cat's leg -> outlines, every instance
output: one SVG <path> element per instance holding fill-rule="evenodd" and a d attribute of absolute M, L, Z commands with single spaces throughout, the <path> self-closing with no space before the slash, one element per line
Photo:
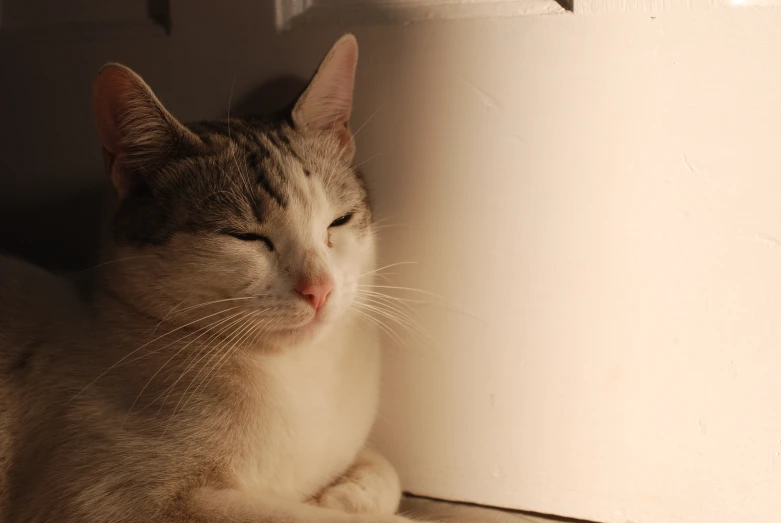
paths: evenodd
<path fill-rule="evenodd" d="M 217 489 L 204 487 L 196 489 L 185 503 L 170 518 L 171 523 L 198 521 L 208 523 L 413 523 L 408 519 L 394 514 L 350 514 L 342 511 L 281 499 L 275 495 L 228 489 Z"/>
<path fill-rule="evenodd" d="M 313 501 L 320 506 L 340 510 L 351 513 L 394 514 L 398 508 L 401 497 L 401 489 L 398 475 L 389 461 L 376 451 L 366 448 L 359 454 L 351 467 L 339 478 L 332 484 L 324 489 Z"/>

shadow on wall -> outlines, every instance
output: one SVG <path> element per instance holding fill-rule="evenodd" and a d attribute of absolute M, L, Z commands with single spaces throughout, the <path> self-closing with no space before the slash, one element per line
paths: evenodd
<path fill-rule="evenodd" d="M 327 24 L 298 27 L 280 34 L 273 29 L 275 11 L 271 3 L 237 3 L 228 7 L 203 0 L 191 2 L 186 11 L 171 10 L 170 36 L 159 38 L 141 38 L 128 43 L 117 36 L 100 34 L 100 42 L 73 48 L 71 44 L 44 43 L 37 46 L 26 45 L 24 39 L 9 41 L 0 50 L 9 74 L 0 79 L 0 107 L 5 117 L 0 134 L 0 188 L 3 196 L 0 208 L 0 250 L 29 260 L 53 271 L 78 271 L 98 263 L 98 248 L 105 207 L 103 196 L 107 178 L 99 171 L 100 157 L 89 112 L 88 82 L 98 65 L 110 58 L 135 66 L 149 81 L 175 103 L 174 113 L 187 113 L 187 120 L 217 116 L 201 99 L 216 94 L 225 95 L 223 77 L 257 75 L 259 86 L 234 101 L 232 112 L 239 117 L 243 114 L 267 114 L 290 104 L 303 89 L 309 79 L 290 75 L 265 80 L 280 70 L 299 71 L 308 76 L 333 41 L 342 33 L 359 28 L 359 40 L 368 42 L 367 48 L 398 61 L 411 50 L 397 41 L 390 55 L 369 36 L 365 41 L 360 34 L 366 20 L 390 20 L 392 11 L 378 5 L 360 9 L 364 22 L 344 22 L 347 7 L 330 9 L 332 17 Z M 45 95 L 40 88 L 55 76 L 64 79 L 62 88 Z M 375 75 L 388 69 L 387 64 L 367 62 L 358 72 L 368 67 Z M 57 181 L 42 191 L 41 201 L 30 200 L 36 186 L 47 185 L 49 180 Z M 246 54 L 226 60 L 232 49 L 243 49 Z M 40 141 L 50 144 L 47 155 L 40 154 Z M 373 98 L 370 91 L 358 96 L 365 102 Z M 357 112 L 358 117 L 367 118 L 374 108 L 367 113 Z M 202 87 L 196 97 L 192 84 Z M 64 49 L 80 53 L 77 57 Z M 68 196 L 57 196 L 67 190 Z"/>
<path fill-rule="evenodd" d="M 236 116 L 251 115 L 261 115 L 270 114 L 282 110 L 294 102 L 297 97 L 306 87 L 307 81 L 299 77 L 287 75 L 273 79 L 253 90 L 239 101 L 235 106 L 235 112 Z"/>
<path fill-rule="evenodd" d="M 104 186 L 98 186 L 70 198 L 12 210 L 0 209 L 0 251 L 29 261 L 54 272 L 78 270 L 94 265 L 98 262 L 98 250 L 104 212 L 105 192 Z"/>
<path fill-rule="evenodd" d="M 101 184 L 71 197 L 21 209 L 0 209 L 0 252 L 22 258 L 54 272 L 72 272 L 86 269 L 99 263 L 99 250 L 102 230 L 107 208 L 107 185 Z M 269 114 L 288 106 L 305 87 L 307 81 L 293 76 L 284 76 L 269 81 L 253 90 L 235 105 L 235 116 Z M 52 173 L 52 177 L 63 177 L 67 179 L 67 175 Z"/>

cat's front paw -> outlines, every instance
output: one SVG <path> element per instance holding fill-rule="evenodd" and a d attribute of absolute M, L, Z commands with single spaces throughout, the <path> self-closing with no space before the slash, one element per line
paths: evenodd
<path fill-rule="evenodd" d="M 323 507 L 339 510 L 350 513 L 381 513 L 379 500 L 358 483 L 349 481 L 338 483 L 327 488 L 321 493 L 317 500 L 317 504 Z"/>
<path fill-rule="evenodd" d="M 395 513 L 398 508 L 401 496 L 401 490 L 398 476 L 389 462 L 377 452 L 367 448 L 360 453 L 351 467 L 345 472 L 343 476 L 327 487 L 313 500 L 317 505 L 354 514 L 374 514 L 391 515 Z"/>
<path fill-rule="evenodd" d="M 395 471 L 385 459 L 377 453 L 365 450 L 353 466 L 339 479 L 320 493 L 314 501 L 320 506 L 355 514 L 365 513 L 382 514 L 390 515 L 395 513 L 398 507 L 401 495 L 401 490 L 398 477 Z"/>

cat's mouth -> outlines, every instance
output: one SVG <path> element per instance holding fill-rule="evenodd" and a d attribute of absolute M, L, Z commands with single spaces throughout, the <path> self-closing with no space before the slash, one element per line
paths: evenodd
<path fill-rule="evenodd" d="M 315 336 L 333 322 L 338 313 L 336 309 L 329 305 L 316 311 L 308 311 L 308 314 L 299 316 L 303 311 L 296 311 L 297 313 L 286 322 L 276 325 L 268 331 L 269 337 L 274 337 L 293 342 L 311 338 Z"/>
<path fill-rule="evenodd" d="M 286 337 L 304 337 L 313 333 L 323 326 L 322 314 L 315 314 L 309 319 L 297 325 L 281 327 L 273 331 L 273 334 Z"/>

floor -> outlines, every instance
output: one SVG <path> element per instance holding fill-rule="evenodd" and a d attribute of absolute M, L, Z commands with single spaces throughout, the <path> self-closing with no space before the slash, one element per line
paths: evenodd
<path fill-rule="evenodd" d="M 519 512 L 506 511 L 467 504 L 454 503 L 417 497 L 406 497 L 402 502 L 400 510 L 403 514 L 414 518 L 417 517 L 425 521 L 434 521 L 438 523 L 572 523 L 589 523 L 573 519 L 550 517 L 545 517 L 538 515 L 532 515 Z"/>

